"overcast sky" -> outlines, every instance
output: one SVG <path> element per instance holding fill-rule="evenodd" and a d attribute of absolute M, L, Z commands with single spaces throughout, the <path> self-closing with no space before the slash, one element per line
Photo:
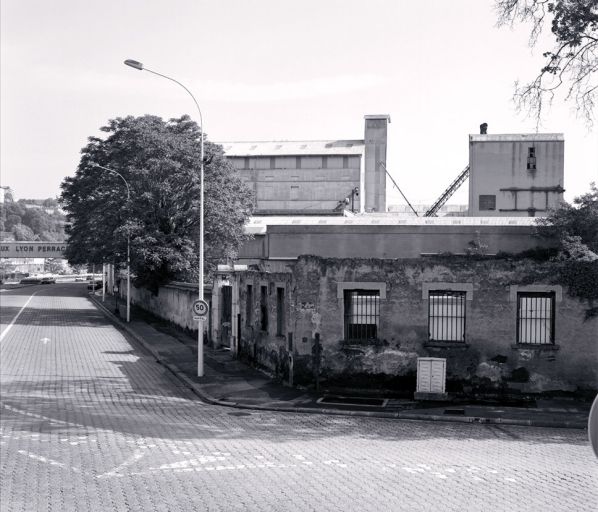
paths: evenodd
<path fill-rule="evenodd" d="M 540 66 L 543 47 L 529 49 L 527 29 L 497 29 L 492 0 L 300 0 L 103 0 L 99 2 L 75 0 L 1 0 L 1 185 L 11 187 L 17 198 L 41 198 L 57 196 L 63 177 L 73 174 L 88 136 L 98 134 L 98 128 L 116 116 L 154 114 L 167 118 L 188 114 L 197 118 L 191 98 L 174 83 L 122 65 L 127 57 L 141 61 L 149 68 L 174 77 L 189 87 L 202 107 L 206 134 L 213 141 L 363 138 L 364 114 L 390 114 L 388 168 L 412 204 L 432 203 L 468 162 L 468 134 L 479 132 L 479 123 L 488 122 L 488 133 L 523 133 L 535 131 L 535 122 L 516 113 L 511 99 L 514 80 L 531 78 Z M 565 198 L 569 200 L 588 190 L 590 181 L 598 181 L 598 131 L 590 131 L 567 104 L 559 103 L 550 110 L 540 131 L 565 133 Z M 388 181 L 388 204 L 405 204 Z M 467 204 L 467 184 L 449 202 L 455 204 Z"/>

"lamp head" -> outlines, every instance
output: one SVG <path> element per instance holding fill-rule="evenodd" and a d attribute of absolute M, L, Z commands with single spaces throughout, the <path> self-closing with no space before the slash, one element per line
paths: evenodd
<path fill-rule="evenodd" d="M 143 70 L 143 65 L 142 63 L 135 60 L 129 59 L 128 59 L 124 61 L 125 66 L 126 65 L 129 66 L 138 70 Z"/>

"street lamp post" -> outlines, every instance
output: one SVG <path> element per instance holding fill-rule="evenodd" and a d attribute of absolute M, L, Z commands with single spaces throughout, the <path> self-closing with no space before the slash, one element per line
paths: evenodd
<path fill-rule="evenodd" d="M 189 89 L 178 81 L 170 77 L 147 68 L 140 62 L 130 59 L 126 59 L 124 64 L 140 71 L 144 70 L 161 77 L 169 80 L 177 84 L 185 90 L 191 97 L 198 111 L 200 123 L 200 228 L 199 251 L 199 280 L 198 287 L 200 301 L 204 299 L 204 198 L 204 139 L 203 120 L 201 110 L 197 101 Z M 204 375 L 203 350 L 203 327 L 202 320 L 198 320 L 198 363 L 197 374 L 200 378 Z"/>
<path fill-rule="evenodd" d="M 130 235 L 127 229 L 127 255 L 126 259 L 127 265 L 127 292 L 126 309 L 127 307 L 126 316 L 126 321 L 130 323 Z M 130 206 L 130 188 L 128 183 L 124 177 L 118 172 L 114 170 L 100 165 L 92 162 L 92 166 L 93 166 L 114 174 L 118 176 L 122 179 L 126 186 L 127 192 L 127 202 Z"/>

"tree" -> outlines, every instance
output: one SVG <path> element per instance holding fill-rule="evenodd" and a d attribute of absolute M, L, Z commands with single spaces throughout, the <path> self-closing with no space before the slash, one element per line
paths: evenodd
<path fill-rule="evenodd" d="M 69 243 L 66 256 L 71 264 L 87 262 L 99 264 L 103 262 L 125 262 L 127 234 L 130 238 L 132 271 L 135 275 L 136 284 L 155 290 L 161 284 L 173 279 L 197 279 L 199 231 L 200 161 L 199 128 L 188 116 L 164 121 L 159 117 L 146 115 L 141 117 L 127 117 L 110 120 L 101 130 L 108 134 L 105 139 L 91 137 L 85 147 L 75 176 L 66 178 L 62 184 L 62 203 L 67 212 Z M 234 255 L 238 247 L 246 238 L 243 227 L 252 209 L 252 195 L 225 157 L 221 147 L 205 140 L 205 180 L 204 205 L 206 270 L 210 270 L 217 261 Z M 99 165 L 119 172 L 130 186 L 130 201 L 127 201 L 127 188 L 119 176 L 94 166 Z"/>
<path fill-rule="evenodd" d="M 537 220 L 539 234 L 543 236 L 556 237 L 560 242 L 559 252 L 556 263 L 555 274 L 561 282 L 567 286 L 570 295 L 586 301 L 588 305 L 585 318 L 587 320 L 598 316 L 598 308 L 594 305 L 598 298 L 598 188 L 592 182 L 589 192 L 574 199 L 574 206 L 564 202 L 557 208 L 550 211 L 548 216 Z"/>
<path fill-rule="evenodd" d="M 579 254 L 580 244 L 584 245 L 592 252 L 598 254 L 598 189 L 595 183 L 591 183 L 589 192 L 575 198 L 572 205 L 565 202 L 561 203 L 558 208 L 552 209 L 546 217 L 537 220 L 539 234 L 547 237 L 556 238 L 561 241 L 561 248 L 568 252 L 567 247 L 578 247 L 573 252 Z M 572 238 L 577 236 L 578 240 Z"/>
<path fill-rule="evenodd" d="M 514 99 L 518 108 L 536 119 L 539 126 L 545 106 L 551 104 L 558 89 L 564 90 L 566 101 L 573 101 L 579 113 L 590 127 L 593 123 L 593 115 L 598 82 L 598 2 L 594 0 L 495 0 L 499 26 L 512 25 L 517 22 L 531 23 L 530 46 L 535 46 L 542 31 L 549 25 L 554 38 L 553 48 L 543 52 L 544 63 L 536 77 L 528 83 L 521 84 L 516 82 Z"/>
<path fill-rule="evenodd" d="M 32 229 L 25 225 L 21 224 L 17 224 L 12 227 L 12 231 L 14 235 L 16 241 L 32 241 L 36 239 L 36 237 Z"/>

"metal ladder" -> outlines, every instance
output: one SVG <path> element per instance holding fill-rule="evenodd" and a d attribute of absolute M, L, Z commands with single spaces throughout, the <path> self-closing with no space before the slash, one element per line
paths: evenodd
<path fill-rule="evenodd" d="M 435 203 L 425 212 L 424 217 L 435 217 L 437 213 L 440 209 L 456 191 L 468 177 L 470 169 L 468 164 L 463 171 L 459 175 L 441 195 Z"/>

